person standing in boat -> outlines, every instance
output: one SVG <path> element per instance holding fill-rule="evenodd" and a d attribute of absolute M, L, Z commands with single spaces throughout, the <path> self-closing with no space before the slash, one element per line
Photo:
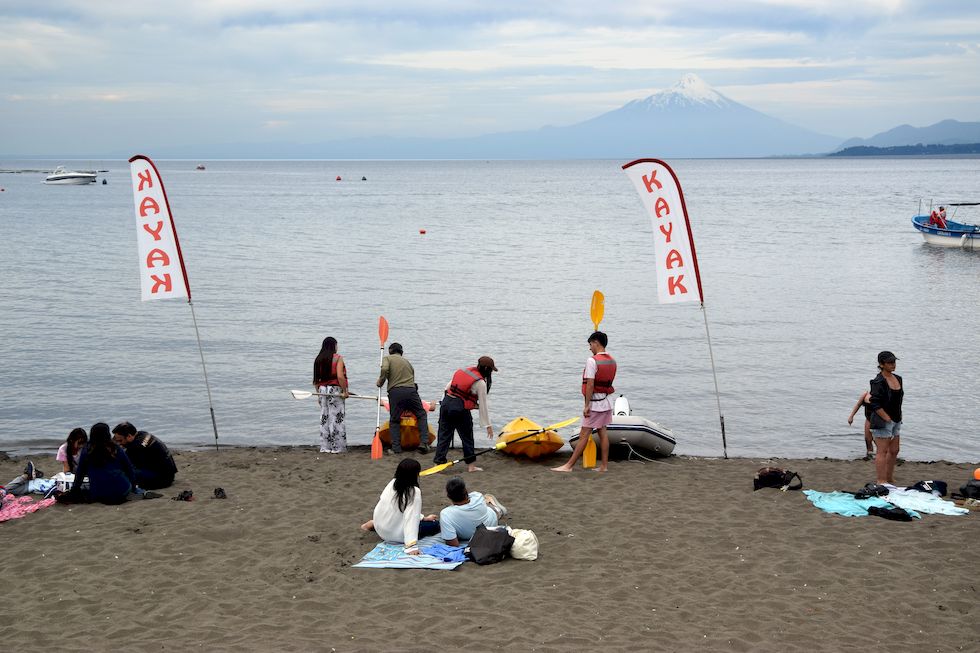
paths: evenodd
<path fill-rule="evenodd" d="M 345 401 L 349 394 L 348 382 L 344 360 L 337 352 L 337 340 L 331 336 L 323 340 L 321 348 L 314 362 L 313 385 L 316 393 L 321 394 L 318 398 L 321 408 L 321 423 L 320 427 L 321 447 L 320 452 L 334 454 L 344 453 L 347 449 L 345 415 Z"/>
<path fill-rule="evenodd" d="M 608 343 L 607 334 L 597 330 L 587 339 L 592 355 L 587 360 L 582 380 L 582 391 L 584 399 L 583 420 L 578 441 L 570 458 L 565 464 L 551 469 L 557 472 L 570 472 L 581 455 L 594 430 L 598 430 L 600 445 L 600 463 L 598 471 L 606 472 L 608 468 L 609 442 L 606 426 L 612 422 L 613 405 L 608 396 L 614 392 L 613 383 L 617 368 L 615 360 L 605 350 Z"/>
<path fill-rule="evenodd" d="M 401 444 L 400 421 L 402 413 L 407 410 L 416 416 L 420 439 L 419 452 L 428 454 L 428 433 L 427 414 L 418 393 L 414 375 L 414 369 L 410 362 L 404 358 L 402 345 L 394 341 L 389 347 L 389 354 L 383 357 L 380 375 L 376 383 L 377 387 L 382 387 L 387 381 L 389 405 L 389 429 L 391 440 L 391 452 L 399 455 L 402 451 Z"/>
<path fill-rule="evenodd" d="M 899 451 L 904 391 L 902 378 L 895 373 L 897 357 L 890 351 L 881 351 L 877 357 L 880 373 L 870 382 L 871 396 L 869 403 L 871 411 L 870 421 L 877 451 L 875 460 L 877 484 L 895 484 L 894 471 Z"/>
<path fill-rule="evenodd" d="M 489 415 L 488 395 L 492 382 L 492 372 L 497 371 L 493 359 L 488 356 L 480 356 L 476 366 L 457 370 L 446 388 L 445 394 L 441 402 L 438 427 L 438 437 L 434 461 L 436 465 L 446 463 L 449 449 L 455 433 L 459 434 L 462 444 L 464 459 L 470 472 L 482 471 L 475 463 L 475 448 L 473 432 L 473 422 L 471 410 L 478 409 L 480 425 L 486 432 L 488 439 L 493 440 L 494 434 Z"/>

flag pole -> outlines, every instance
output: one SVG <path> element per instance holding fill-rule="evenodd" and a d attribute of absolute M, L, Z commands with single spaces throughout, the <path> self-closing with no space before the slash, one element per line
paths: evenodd
<path fill-rule="evenodd" d="M 188 297 L 188 304 L 190 308 L 201 359 L 204 379 L 206 387 L 209 404 L 210 413 L 215 440 L 215 444 L 216 452 L 220 452 L 218 445 L 218 434 L 210 387 L 208 379 L 206 365 L 195 313 L 193 302 Z"/>
<path fill-rule="evenodd" d="M 728 459 L 725 427 L 725 423 L 720 401 L 720 395 L 712 346 L 711 341 L 706 309 L 704 301 L 702 299 L 701 306 L 704 321 L 707 341 L 716 395 L 716 400 L 720 423 L 721 433 L 723 445 L 723 453 L 724 459 Z"/>

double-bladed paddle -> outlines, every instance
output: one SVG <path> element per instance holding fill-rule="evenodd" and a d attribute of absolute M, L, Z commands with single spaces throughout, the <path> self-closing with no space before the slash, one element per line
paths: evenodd
<path fill-rule="evenodd" d="M 579 420 L 578 416 L 537 430 L 508 432 L 502 433 L 497 437 L 508 437 L 516 435 L 520 436 L 507 441 L 502 441 L 497 443 L 494 447 L 475 453 L 474 457 L 487 453 L 500 450 L 506 448 L 509 444 L 550 431 L 559 429 L 572 424 Z M 462 461 L 462 459 L 459 459 L 436 465 L 421 472 L 419 476 L 425 476 L 434 474 L 442 471 Z"/>
<path fill-rule="evenodd" d="M 380 437 L 381 386 L 378 386 L 376 429 L 372 440 L 371 451 L 371 459 L 375 460 L 383 458 L 383 449 Z M 389 335 L 389 326 L 387 321 L 383 316 L 379 316 L 378 331 L 380 346 L 379 371 L 383 365 L 384 345 Z"/>
<path fill-rule="evenodd" d="M 598 331 L 599 327 L 604 315 L 604 295 L 599 290 L 595 290 L 592 297 L 590 308 L 590 316 L 594 326 L 594 330 Z M 582 454 L 582 459 L 583 467 L 587 469 L 595 467 L 596 463 L 596 446 L 590 432 L 585 447 Z"/>
<path fill-rule="evenodd" d="M 295 390 L 291 390 L 292 398 L 299 400 L 308 398 L 314 396 L 340 396 L 338 395 L 329 395 L 325 393 L 315 393 L 307 391 Z M 352 399 L 363 399 L 373 401 L 378 401 L 375 397 L 365 395 L 349 394 L 347 398 Z"/>

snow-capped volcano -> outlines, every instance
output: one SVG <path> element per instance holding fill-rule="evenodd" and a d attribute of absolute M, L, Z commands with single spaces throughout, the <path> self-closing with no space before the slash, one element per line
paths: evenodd
<path fill-rule="evenodd" d="M 676 84 L 668 89 L 661 91 L 640 100 L 635 100 L 625 105 L 628 107 L 632 105 L 649 110 L 656 109 L 682 108 L 698 105 L 712 105 L 720 107 L 731 106 L 733 102 L 713 89 L 694 73 L 687 73 Z"/>

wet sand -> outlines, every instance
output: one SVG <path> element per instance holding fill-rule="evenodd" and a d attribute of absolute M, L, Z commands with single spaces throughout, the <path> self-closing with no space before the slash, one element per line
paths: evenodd
<path fill-rule="evenodd" d="M 162 499 L 114 505 L 55 506 L 0 525 L 4 557 L 0 591 L 7 599 L 0 634 L 4 650 L 249 651 L 507 650 L 796 651 L 980 651 L 980 582 L 977 578 L 978 511 L 962 517 L 926 515 L 914 523 L 891 522 L 877 517 L 846 518 L 819 512 L 798 492 L 752 491 L 752 475 L 768 463 L 800 472 L 806 488 L 856 490 L 874 478 L 873 463 L 864 461 L 673 458 L 657 462 L 613 462 L 607 475 L 577 469 L 572 474 L 555 474 L 547 468 L 564 461 L 567 452 L 536 464 L 493 453 L 480 458 L 485 473 L 464 474 L 470 489 L 494 493 L 510 508 L 509 524 L 537 532 L 541 556 L 534 562 L 511 560 L 484 568 L 468 563 L 453 571 L 351 569 L 379 540 L 357 528 L 369 515 L 398 458 L 371 461 L 365 447 L 335 457 L 306 448 L 241 448 L 177 453 L 178 480 Z M 899 483 L 944 479 L 953 490 L 970 478 L 975 464 L 906 463 L 896 469 Z M 423 478 L 423 510 L 434 513 L 446 505 L 443 473 Z M 0 461 L 0 478 L 7 480 L 21 471 L 24 460 Z M 57 471 L 52 455 L 32 458 L 45 472 Z M 195 502 L 169 501 L 185 488 L 194 490 Z M 225 488 L 227 500 L 211 498 L 215 487 Z"/>

